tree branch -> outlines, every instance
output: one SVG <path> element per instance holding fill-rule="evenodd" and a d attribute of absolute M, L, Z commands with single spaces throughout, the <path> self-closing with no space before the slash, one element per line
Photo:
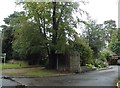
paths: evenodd
<path fill-rule="evenodd" d="M 62 6 L 61 12 L 59 17 L 57 21 L 57 28 L 59 25 L 59 23 L 61 19 L 64 8 L 66 4 L 65 2 L 65 5 Z"/>

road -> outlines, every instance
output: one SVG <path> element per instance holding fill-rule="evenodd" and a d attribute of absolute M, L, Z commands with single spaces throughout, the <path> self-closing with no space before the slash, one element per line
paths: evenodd
<path fill-rule="evenodd" d="M 33 78 L 12 78 L 15 80 L 27 86 L 107 86 L 105 87 L 109 86 L 113 86 L 115 85 L 115 81 L 118 77 L 118 66 L 112 66 L 112 69 L 98 71 L 94 71 L 90 72 L 77 74 L 64 76 L 53 77 L 49 77 Z"/>
<path fill-rule="evenodd" d="M 2 79 L 2 86 L 17 86 L 20 85 L 20 84 L 14 81 L 7 79 Z M 3 87 L 3 88 L 4 88 L 5 87 Z"/>

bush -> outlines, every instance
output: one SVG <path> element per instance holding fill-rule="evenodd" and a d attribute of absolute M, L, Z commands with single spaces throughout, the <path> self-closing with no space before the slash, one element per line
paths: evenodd
<path fill-rule="evenodd" d="M 87 67 L 91 68 L 95 68 L 96 67 L 92 64 L 86 64 Z"/>
<path fill-rule="evenodd" d="M 106 59 L 104 58 L 99 58 L 95 60 L 95 67 L 102 68 L 109 66 L 108 65 L 108 63 Z"/>
<path fill-rule="evenodd" d="M 96 59 L 94 63 L 95 65 L 96 66 L 94 67 L 103 68 L 108 66 L 108 62 L 110 58 L 110 52 L 105 50 L 101 51 L 98 55 L 98 58 Z"/>
<path fill-rule="evenodd" d="M 103 58 L 105 58 L 108 62 L 110 59 L 110 52 L 108 51 L 101 51 L 100 53 L 100 57 Z"/>
<path fill-rule="evenodd" d="M 80 53 L 81 65 L 84 66 L 87 64 L 93 64 L 93 52 L 91 48 L 89 46 L 84 40 L 79 38 L 79 40 L 74 42 L 74 50 L 79 52 Z"/>
<path fill-rule="evenodd" d="M 112 43 L 110 47 L 110 49 L 118 55 L 120 55 L 120 41 L 115 41 L 117 42 Z"/>

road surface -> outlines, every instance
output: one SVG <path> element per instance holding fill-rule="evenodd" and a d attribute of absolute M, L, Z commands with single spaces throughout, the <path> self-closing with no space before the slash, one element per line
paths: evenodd
<path fill-rule="evenodd" d="M 15 87 L 20 85 L 20 84 L 14 81 L 7 79 L 1 79 L 2 81 L 2 85 L 3 87 L 1 88 L 5 88 L 6 86 L 10 87 L 8 86 L 14 86 Z"/>
<path fill-rule="evenodd" d="M 23 85 L 30 86 L 107 86 L 105 87 L 110 86 L 115 86 L 115 81 L 118 77 L 118 66 L 112 66 L 112 69 L 98 71 L 94 71 L 90 72 L 77 74 L 64 76 L 53 77 L 49 77 L 33 78 L 12 78 L 15 80 L 23 84 Z"/>

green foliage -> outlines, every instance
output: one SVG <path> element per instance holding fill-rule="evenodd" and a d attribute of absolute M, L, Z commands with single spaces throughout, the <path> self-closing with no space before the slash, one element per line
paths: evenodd
<path fill-rule="evenodd" d="M 105 45 L 105 41 L 104 36 L 105 38 L 104 34 L 105 35 L 104 31 L 103 26 L 102 24 L 98 24 L 94 21 L 90 19 L 90 20 L 87 21 L 89 22 L 85 22 L 85 29 L 83 33 L 83 36 L 93 51 L 94 55 L 94 58 L 97 58 L 99 52 Z"/>
<path fill-rule="evenodd" d="M 14 12 L 14 13 L 9 15 L 8 17 L 4 18 L 5 25 L 1 25 L 3 38 L 2 47 L 2 52 L 7 54 L 6 58 L 7 60 L 12 59 L 13 59 L 12 53 L 13 51 L 12 47 L 12 43 L 14 39 L 13 40 L 14 34 L 13 36 L 14 27 L 20 23 L 21 22 L 17 19 L 22 18 L 20 17 L 24 15 L 24 12 Z"/>
<path fill-rule="evenodd" d="M 108 21 L 104 21 L 105 28 L 109 29 L 108 30 L 116 28 L 116 22 L 113 20 L 106 20 Z"/>
<path fill-rule="evenodd" d="M 83 33 L 83 36 L 89 44 L 94 53 L 94 58 L 98 58 L 98 55 L 101 50 L 107 46 L 107 45 L 111 40 L 112 35 L 113 33 L 116 29 L 116 24 L 114 20 L 108 20 L 103 22 L 105 23 L 101 24 L 98 24 L 94 21 L 90 19 L 91 20 L 89 20 L 86 22 L 84 22 L 85 26 L 85 29 Z M 116 39 L 115 37 L 114 40 Z"/>
<path fill-rule="evenodd" d="M 115 31 L 114 30 L 111 41 L 109 45 L 109 48 L 114 52 L 119 55 L 120 55 L 120 36 L 119 29 Z"/>
<path fill-rule="evenodd" d="M 120 55 L 120 41 L 117 41 L 113 43 L 110 47 L 112 51 L 119 55 Z"/>
<path fill-rule="evenodd" d="M 1 69 L 14 69 L 18 68 L 16 69 L 20 68 L 29 67 L 27 63 L 22 61 L 16 61 L 18 62 L 11 63 L 7 63 L 3 64 L 1 62 L 0 66 L 3 68 Z"/>
<path fill-rule="evenodd" d="M 92 64 L 86 64 L 86 66 L 92 68 L 97 68 Z"/>
<path fill-rule="evenodd" d="M 74 50 L 79 52 L 80 53 L 81 65 L 85 66 L 87 64 L 93 64 L 93 55 L 92 57 L 93 53 L 93 52 L 87 43 L 82 39 L 78 37 L 77 36 L 74 42 L 73 47 Z"/>
<path fill-rule="evenodd" d="M 105 58 L 98 58 L 100 59 L 96 59 L 94 65 L 96 66 L 94 67 L 103 68 L 108 66 L 108 63 L 107 63 Z"/>
<path fill-rule="evenodd" d="M 106 41 L 110 43 L 112 36 L 113 32 L 117 29 L 116 26 L 116 22 L 113 20 L 106 20 L 108 21 L 104 21 L 104 25 L 105 35 Z"/>
<path fill-rule="evenodd" d="M 77 27 L 77 25 L 80 21 L 80 19 L 76 14 L 73 18 L 73 13 L 83 14 L 81 13 L 84 12 L 84 11 L 79 8 L 79 4 L 75 2 L 65 2 L 67 3 L 61 2 L 51 2 L 47 3 L 41 2 L 43 3 L 31 2 L 26 2 L 22 3 L 24 10 L 24 12 L 15 12 L 15 13 L 10 15 L 11 18 L 9 18 L 5 19 L 7 25 L 9 22 L 9 24 L 12 28 L 13 38 L 12 45 L 13 53 L 12 53 L 14 58 L 18 58 L 25 59 L 27 58 L 28 62 L 32 57 L 32 61 L 40 62 L 39 61 L 39 60 L 48 57 L 52 52 L 53 56 L 52 59 L 54 59 L 56 58 L 54 54 L 56 54 L 60 53 L 64 54 L 70 50 L 70 51 L 74 50 L 80 52 L 82 61 L 83 66 L 84 65 L 87 63 L 92 63 L 92 51 L 90 47 L 81 39 L 76 40 L 74 34 L 78 35 L 75 30 Z M 53 62 L 50 62 L 56 66 L 54 60 L 50 60 Z M 70 41 L 72 41 L 72 45 L 71 47 Z"/>
<path fill-rule="evenodd" d="M 108 66 L 108 64 L 107 60 L 109 60 L 109 57 L 110 53 L 106 51 L 102 51 L 99 53 L 99 57 L 95 60 L 94 64 L 96 66 L 94 67 L 103 68 Z"/>
<path fill-rule="evenodd" d="M 108 61 L 110 60 L 110 56 L 111 56 L 109 51 L 101 51 L 100 54 L 101 58 L 104 58 Z M 105 59 L 103 59 L 103 60 L 104 60 Z"/>
<path fill-rule="evenodd" d="M 41 34 L 39 30 L 37 30 L 36 24 L 35 24 L 31 22 L 25 22 L 24 24 L 24 22 L 19 26 L 17 26 L 15 31 L 14 32 L 15 37 L 14 35 L 13 47 L 14 53 L 13 51 L 13 56 L 16 57 L 16 55 L 20 55 L 18 56 L 23 59 L 27 58 L 27 59 L 29 62 L 32 58 L 32 60 L 36 60 L 38 64 L 40 59 L 41 60 L 44 58 L 45 59 L 47 55 L 47 52 L 45 44 L 47 41 L 44 37 L 43 34 Z M 18 28 L 20 29 L 17 29 Z"/>
<path fill-rule="evenodd" d="M 75 32 L 75 28 L 76 28 L 78 23 L 79 17 L 78 18 L 76 14 L 75 18 L 78 20 L 75 20 L 72 14 L 78 12 L 76 13 L 80 13 L 80 14 L 85 11 L 79 9 L 79 4 L 75 2 L 66 2 L 68 3 L 60 2 L 51 2 L 47 3 L 41 2 L 43 3 L 29 2 L 22 3 L 25 13 L 21 18 L 17 19 L 18 23 L 15 27 L 14 37 L 15 39 L 13 43 L 14 55 L 20 54 L 18 55 L 22 58 L 24 56 L 29 56 L 33 57 L 34 55 L 38 54 L 41 56 L 48 56 L 52 53 L 53 54 L 62 53 L 64 54 L 68 49 L 69 45 L 67 45 L 68 40 L 73 40 L 74 36 L 73 36 Z M 51 55 L 54 56 L 51 58 L 56 58 L 55 55 Z M 50 62 L 53 64 L 56 64 L 54 63 Z"/>
<path fill-rule="evenodd" d="M 52 2 L 47 3 L 41 2 L 43 3 L 29 2 L 30 3 L 26 2 L 25 2 L 24 4 L 23 2 L 23 7 L 27 13 L 26 16 L 27 14 L 28 19 L 32 19 L 37 25 L 36 26 L 38 27 L 42 34 L 44 34 L 47 39 L 49 39 L 49 43 L 48 43 L 50 51 L 53 50 L 58 53 L 64 53 L 67 46 L 66 44 L 67 40 L 67 38 L 72 38 L 74 32 L 72 31 L 76 31 L 73 29 L 76 28 L 76 23 L 77 25 L 78 21 L 74 20 L 73 16 L 71 15 L 76 12 L 82 13 L 84 11 L 80 9 L 79 8 L 79 4 L 75 2 L 71 2 L 63 3 L 65 2 L 59 3 L 61 2 L 56 2 L 52 3 Z M 76 18 L 79 20 L 79 19 L 77 16 Z"/>

